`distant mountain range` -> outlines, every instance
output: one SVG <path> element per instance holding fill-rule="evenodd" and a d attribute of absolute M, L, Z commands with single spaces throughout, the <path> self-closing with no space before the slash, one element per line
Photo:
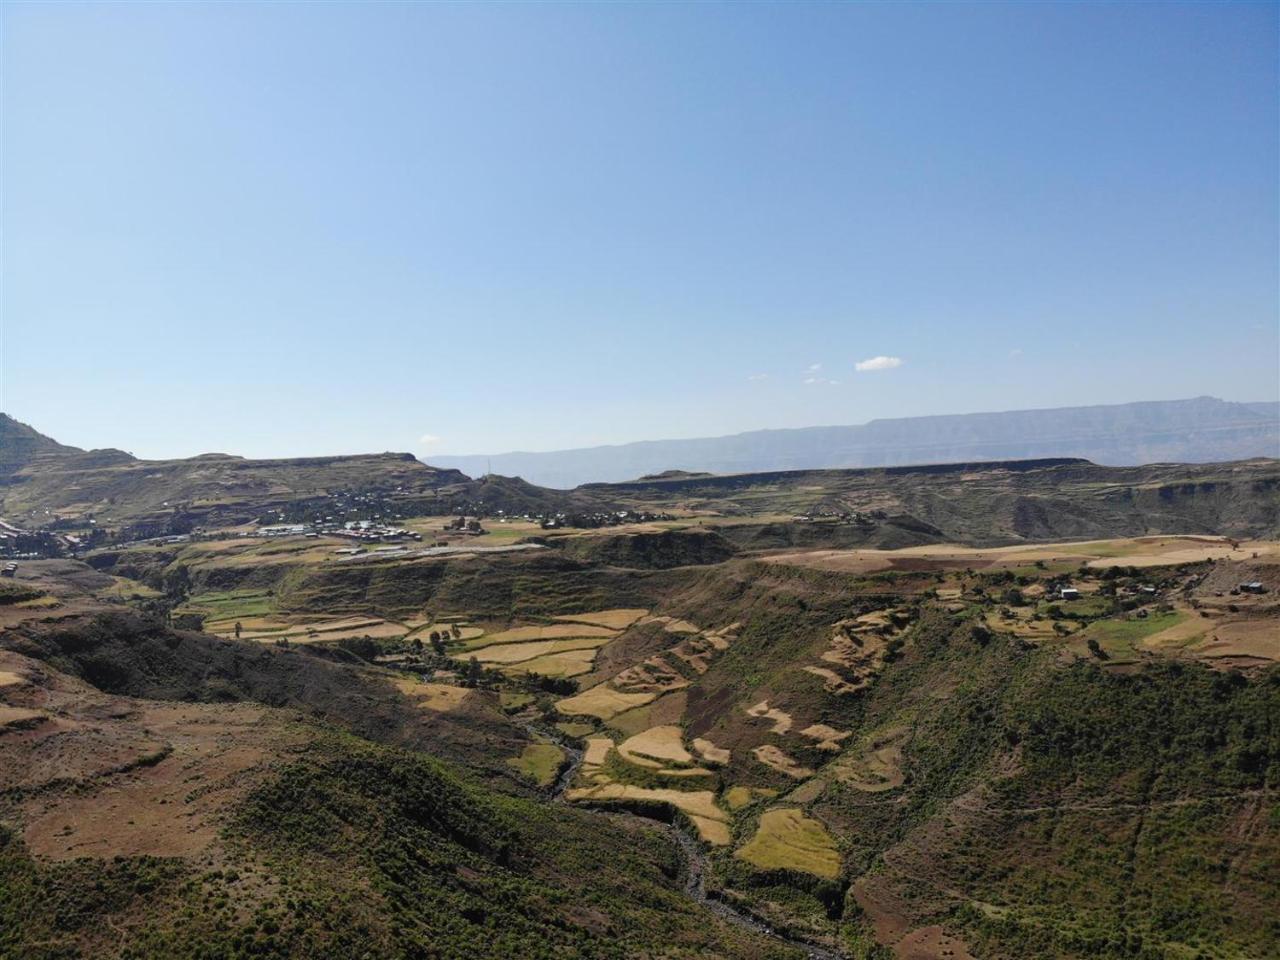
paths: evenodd
<path fill-rule="evenodd" d="M 1208 462 L 1280 456 L 1280 402 L 1240 403 L 1200 396 L 1195 399 L 1035 410 L 875 420 L 862 425 L 763 430 L 712 438 L 650 441 L 548 452 L 430 457 L 433 465 L 477 476 L 489 472 L 522 478 L 538 485 L 566 489 L 585 483 L 623 481 L 671 470 L 723 473 L 1079 456 L 1100 464 L 1122 466 L 1161 462 Z"/>
<path fill-rule="evenodd" d="M 20 528 L 82 529 L 89 524 L 135 538 L 186 532 L 194 526 L 226 527 L 268 518 L 288 520 L 341 509 L 411 517 L 460 513 L 508 514 L 597 513 L 627 508 L 662 512 L 692 504 L 725 516 L 853 513 L 873 508 L 887 514 L 875 544 L 900 547 L 926 537 L 978 542 L 1169 532 L 1274 533 L 1277 522 L 1277 460 L 1238 461 L 1280 452 L 1280 410 L 1276 404 L 1247 405 L 1204 399 L 1176 403 L 886 421 L 856 427 L 769 431 L 713 440 L 660 442 L 514 458 L 599 457 L 596 472 L 642 479 L 589 483 L 567 490 L 494 473 L 474 480 L 457 469 L 426 465 L 407 452 L 280 459 L 251 459 L 217 453 L 176 460 L 142 460 L 118 449 L 81 450 L 61 444 L 0 413 L 0 518 Z M 738 530 L 753 548 L 814 544 L 807 525 L 782 525 L 778 530 Z M 526 473 L 530 465 L 495 459 L 495 465 Z M 1099 467 L 1079 455 L 1112 461 Z M 1185 462 L 1196 458 L 1213 461 L 1199 467 Z M 867 531 L 850 526 L 856 542 Z M 1164 461 L 1149 467 L 1131 461 Z"/>

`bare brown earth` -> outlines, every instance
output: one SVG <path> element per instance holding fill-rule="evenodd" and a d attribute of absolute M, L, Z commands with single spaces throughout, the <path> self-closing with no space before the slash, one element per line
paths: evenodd
<path fill-rule="evenodd" d="M 771 744 L 766 744 L 754 748 L 753 753 L 760 762 L 789 777 L 796 779 L 803 779 L 813 775 L 814 771 L 802 765 L 779 748 Z"/>
<path fill-rule="evenodd" d="M 40 718 L 38 722 L 0 729 L 0 781 L 6 785 L 4 804 L 23 827 L 24 840 L 34 854 L 52 859 L 145 855 L 217 858 L 218 829 L 225 810 L 270 772 L 271 765 L 306 742 L 307 735 L 280 712 L 249 704 L 176 704 L 110 696 L 16 653 L 0 650 L 0 669 L 23 680 L 0 691 L 6 711 L 22 710 Z"/>
<path fill-rule="evenodd" d="M 931 925 L 912 930 L 894 945 L 895 956 L 901 960 L 975 960 L 962 940 L 945 933 L 942 927 L 937 925 Z"/>
<path fill-rule="evenodd" d="M 45 593 L 34 602 L 0 605 L 0 630 L 28 623 L 52 622 L 105 609 L 107 605 L 95 595 L 116 585 L 113 577 L 97 572 L 79 562 L 66 560 L 22 561 L 12 582 Z"/>
<path fill-rule="evenodd" d="M 1192 598 L 1168 587 L 1168 601 L 1189 618 L 1140 642 L 1151 655 L 1190 655 L 1238 666 L 1278 659 L 1275 597 L 1214 596 L 1255 575 L 1276 589 L 1265 569 L 1277 544 L 1198 537 L 1144 537 L 977 550 L 950 546 L 778 554 L 742 567 L 745 580 L 772 575 L 795 578 L 788 585 L 812 604 L 781 607 L 764 643 L 749 599 L 720 606 L 718 617 L 696 602 L 658 607 L 674 615 L 644 616 L 640 608 L 555 617 L 554 625 L 515 626 L 467 648 L 496 662 L 568 652 L 575 637 L 594 636 L 602 649 L 576 695 L 558 701 L 561 715 L 595 717 L 587 731 L 608 730 L 608 739 L 593 736 L 571 798 L 588 802 L 659 801 L 686 812 L 706 842 L 731 847 L 742 844 L 744 820 L 728 816 L 736 798 L 764 796 L 759 781 L 787 791 L 787 803 L 817 805 L 856 790 L 859 811 L 899 803 L 898 789 L 912 782 L 912 715 L 882 715 L 875 730 L 860 726 L 859 704 L 877 694 L 894 655 L 914 656 L 911 624 L 920 612 L 906 596 L 883 600 L 860 596 L 821 620 L 804 612 L 824 607 L 839 572 L 1000 570 L 1034 570 L 1037 562 L 1069 572 L 1086 565 L 1164 566 L 1209 559 L 1217 564 Z M 34 853 L 54 858 L 136 852 L 217 857 L 216 822 L 226 807 L 306 739 L 279 712 L 245 704 L 211 707 L 144 702 L 99 694 L 74 681 L 56 697 L 37 698 L 33 692 L 53 686 L 33 661 L 0 659 L 0 743 L 21 745 L 3 754 L 14 768 L 0 766 L 0 780 L 43 768 L 44 774 L 9 795 Z M 971 797 L 956 802 L 939 821 L 938 834 L 907 836 L 855 884 L 855 894 L 883 941 L 901 958 L 973 960 L 968 948 L 936 925 L 950 907 L 982 899 L 932 856 L 955 834 L 1007 825 L 975 816 L 982 804 Z M 494 701 L 493 694 L 401 678 L 398 687 L 427 725 L 457 723 L 472 743 L 479 733 L 471 726 Z M 972 576 L 889 578 L 914 597 L 934 586 L 953 613 L 978 605 Z M 985 611 L 986 623 L 1030 641 L 1055 639 L 1018 618 L 1034 604 L 1008 615 Z M 56 604 L 91 602 L 68 577 Z M 966 678 L 947 675 L 927 690 L 940 700 Z M 741 616 L 749 625 L 738 640 L 738 625 L 700 630 L 704 613 L 713 624 Z M 623 762 L 641 769 L 635 783 L 612 775 Z M 717 763 L 716 771 L 683 767 L 702 759 Z M 716 778 L 689 791 L 682 778 Z M 34 790 L 48 791 L 37 807 L 26 797 Z M 1039 583 L 1025 592 L 1038 601 L 1045 593 Z M 1078 584 L 1087 596 L 1097 589 L 1097 580 Z M 1017 813 L 1033 819 L 1045 811 L 1029 809 Z"/>

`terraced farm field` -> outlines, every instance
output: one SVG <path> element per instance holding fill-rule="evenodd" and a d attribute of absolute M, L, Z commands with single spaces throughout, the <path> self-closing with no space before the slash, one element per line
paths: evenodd
<path fill-rule="evenodd" d="M 1004 547 L 976 548 L 952 544 L 937 544 L 893 550 L 822 550 L 775 554 L 768 557 L 769 562 L 800 565 L 862 574 L 893 570 L 920 571 L 976 569 L 981 570 L 1074 568 L 1082 565 L 1101 568 L 1116 566 L 1155 567 L 1222 559 L 1249 559 L 1280 557 L 1280 541 L 1236 540 L 1225 537 L 1201 536 L 1143 537 L 1073 543 L 1023 544 Z"/>
<path fill-rule="evenodd" d="M 1195 958 L 1242 960 L 1280 953 L 1273 924 L 1276 851 L 1273 723 L 1280 658 L 1280 556 L 1265 504 L 1223 533 L 1036 540 L 1000 546 L 945 542 L 946 512 L 991 474 L 976 467 L 917 501 L 929 520 L 894 513 L 893 477 L 866 502 L 831 501 L 831 476 L 798 487 L 783 475 L 736 501 L 730 484 L 676 521 L 545 536 L 536 550 L 381 556 L 346 564 L 319 537 L 147 544 L 21 567 L 0 614 L 0 757 L 15 784 L 1 799 L 0 882 L 40 887 L 35 925 L 9 923 L 22 950 L 48 941 L 90 955 L 119 929 L 180 956 L 193 955 L 177 926 L 156 920 L 159 901 L 212 944 L 307 945 L 310 955 L 409 954 L 499 941 L 508 955 L 717 957 L 960 960 Z M 858 511 L 807 521 L 750 507 L 786 495 L 798 510 Z M 1182 488 L 1153 494 L 1146 530 L 1177 510 Z"/>
<path fill-rule="evenodd" d="M 831 837 L 820 822 L 805 816 L 797 809 L 786 808 L 766 811 L 761 815 L 756 832 L 749 842 L 740 848 L 736 855 L 762 870 L 792 870 L 831 879 L 839 874 L 841 863 L 839 854 Z"/>

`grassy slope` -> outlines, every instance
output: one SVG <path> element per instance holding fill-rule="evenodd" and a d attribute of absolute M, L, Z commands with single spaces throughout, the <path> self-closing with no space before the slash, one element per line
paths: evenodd
<path fill-rule="evenodd" d="M 428 757 L 328 733 L 249 797 L 227 830 L 228 866 L 204 873 L 180 861 L 139 858 L 36 865 L 12 835 L 0 836 L 0 957 L 28 960 L 85 955 L 140 958 L 210 958 L 315 956 L 601 958 L 721 956 L 779 958 L 793 955 L 717 922 L 687 899 L 675 877 L 677 866 L 669 841 L 650 829 L 608 827 L 598 816 L 484 791 Z"/>
<path fill-rule="evenodd" d="M 528 743 L 527 733 L 503 719 L 492 695 L 472 695 L 461 708 L 444 715 L 423 710 L 396 689 L 384 673 L 339 659 L 331 660 L 305 649 L 282 650 L 270 645 L 222 640 L 201 634 L 170 631 L 151 621 L 125 614 L 112 614 L 61 626 L 5 636 L 6 644 L 110 693 L 153 699 L 211 702 L 252 701 L 273 707 L 290 708 L 380 742 L 425 750 L 499 780 L 510 780 L 506 758 L 519 754 Z"/>
<path fill-rule="evenodd" d="M 976 611 L 952 614 L 925 602 L 896 657 L 864 696 L 829 696 L 797 667 L 825 646 L 826 624 L 861 609 L 860 593 L 911 587 L 910 577 L 868 578 L 737 563 L 701 572 L 670 599 L 671 608 L 711 625 L 741 620 L 740 638 L 688 691 L 690 732 L 735 749 L 728 781 L 789 789 L 796 785 L 751 763 L 747 746 L 773 740 L 802 762 L 820 767 L 825 758 L 795 737 L 776 738 L 742 709 L 766 697 L 802 724 L 816 719 L 853 732 L 848 752 L 878 732 L 905 728 L 902 787 L 868 794 L 833 774 L 819 797 L 802 801 L 838 838 L 849 880 L 867 874 L 862 885 L 897 898 L 911 924 L 941 921 L 966 935 L 982 957 L 1265 956 L 1280 953 L 1280 926 L 1271 921 L 1280 868 L 1280 669 L 1250 678 L 1197 665 L 1158 663 L 1130 673 L 1112 673 L 1089 661 L 1064 662 L 1054 653 L 975 627 Z M 725 856 L 721 878 L 759 903 L 769 899 L 812 926 L 830 909 L 831 891 L 793 876 L 753 875 Z M 844 904 L 846 938 L 862 937 L 860 911 L 851 898 Z M 751 837 L 760 809 L 740 813 L 739 840 Z"/>
<path fill-rule="evenodd" d="M 835 783 L 816 807 L 845 839 L 854 864 L 870 869 L 870 885 L 903 898 L 916 922 L 941 919 L 964 928 L 980 957 L 1012 957 L 1207 956 L 1240 957 L 1273 955 L 1280 947 L 1271 915 L 1279 872 L 1280 828 L 1274 813 L 1280 761 L 1280 672 L 1250 681 L 1197 666 L 1156 665 L 1131 675 L 1114 675 L 1083 661 L 1064 668 L 1051 656 L 1000 638 L 980 642 L 965 628 L 926 623 L 915 635 L 902 664 L 889 672 L 869 700 L 865 728 L 909 721 L 913 730 L 905 755 L 907 782 L 898 796 L 869 796 Z"/>
<path fill-rule="evenodd" d="M 803 723 L 819 721 L 855 731 L 849 749 L 877 730 L 905 727 L 902 787 L 870 795 L 832 776 L 823 794 L 799 801 L 835 835 L 846 868 L 842 880 L 817 885 L 787 874 L 756 876 L 726 854 L 721 877 L 757 902 L 769 899 L 814 928 L 841 913 L 848 941 L 865 935 L 855 898 L 869 891 L 895 900 L 910 923 L 941 922 L 964 933 L 980 957 L 1258 957 L 1280 953 L 1280 931 L 1272 922 L 1280 837 L 1276 790 L 1280 767 L 1280 673 L 1249 678 L 1188 665 L 1158 665 L 1116 675 L 1085 661 L 1067 665 L 1055 655 L 975 628 L 968 613 L 954 615 L 925 603 L 897 656 L 864 695 L 827 696 L 818 680 L 798 669 L 825 647 L 832 623 L 933 583 L 928 576 L 889 574 L 865 577 L 736 561 L 711 568 L 652 574 L 594 568 L 550 556 L 526 563 L 375 564 L 352 573 L 296 571 L 281 591 L 306 607 L 365 603 L 389 610 L 427 602 L 439 612 L 472 611 L 502 617 L 661 602 L 663 610 L 713 627 L 741 620 L 739 638 L 688 691 L 690 729 L 735 750 L 729 780 L 788 789 L 795 785 L 751 762 L 746 747 L 767 740 L 766 725 L 744 719 L 742 708 L 767 696 Z M 818 767 L 829 757 L 790 739 L 784 745 L 801 762 Z M 759 808 L 740 814 L 740 836 L 750 836 Z M 844 897 L 844 886 L 857 877 L 854 896 Z M 521 752 L 507 744 L 504 759 Z"/>
<path fill-rule="evenodd" d="M 176 633 L 134 617 L 116 615 L 7 635 L 5 644 L 114 693 L 190 700 L 249 699 L 302 709 L 305 746 L 248 796 L 225 824 L 222 858 L 215 868 L 190 861 L 148 858 L 36 863 L 12 833 L 0 832 L 0 958 L 111 956 L 146 958 L 279 956 L 786 957 L 794 955 L 711 917 L 686 897 L 672 842 L 654 827 L 532 800 L 504 761 L 522 750 L 515 730 L 486 706 L 492 695 L 472 694 L 456 715 L 425 713 L 404 702 L 374 671 L 285 651 Z M 444 754 L 472 769 L 466 773 L 428 754 Z"/>
<path fill-rule="evenodd" d="M 903 514 L 940 529 L 948 540 L 994 541 L 1132 536 L 1156 532 L 1211 532 L 1268 537 L 1280 529 L 1280 463 L 1273 460 L 1233 464 L 1173 465 L 1115 468 L 1081 462 L 1053 465 L 1028 461 L 992 465 L 968 464 L 882 469 L 794 471 L 641 483 L 589 485 L 581 489 L 603 497 L 623 498 L 652 509 L 674 503 L 733 516 L 802 512 L 815 507 L 828 510 L 883 510 L 890 515 Z"/>

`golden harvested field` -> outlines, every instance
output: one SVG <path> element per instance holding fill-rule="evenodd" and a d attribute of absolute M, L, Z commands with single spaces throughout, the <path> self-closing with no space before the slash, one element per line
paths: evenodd
<path fill-rule="evenodd" d="M 290 620 L 267 617 L 247 617 L 238 621 L 242 627 L 241 640 L 274 641 L 283 637 L 294 643 L 328 642 L 357 637 L 387 638 L 403 636 L 410 632 L 404 625 L 379 618 L 358 616 L 317 620 Z M 235 620 L 221 620 L 212 626 L 208 632 L 225 637 L 234 637 Z"/>
<path fill-rule="evenodd" d="M 705 761 L 717 764 L 728 764 L 731 760 L 731 754 L 730 750 L 716 746 L 712 741 L 704 738 L 695 738 L 692 742 L 692 746 Z"/>
<path fill-rule="evenodd" d="M 805 816 L 799 809 L 788 808 L 768 811 L 761 816 L 756 833 L 751 840 L 736 852 L 735 856 L 763 870 L 786 869 L 810 874 L 826 879 L 834 879 L 840 874 L 841 860 L 833 840 L 821 822 Z"/>
<path fill-rule="evenodd" d="M 1199 610 L 1178 602 L 1171 611 L 1152 611 L 1144 618 L 1129 614 L 1096 621 L 1068 639 L 1068 648 L 1079 656 L 1089 656 L 1087 642 L 1091 638 L 1097 641 L 1114 664 L 1131 662 L 1146 654 L 1193 658 L 1221 664 L 1245 666 L 1268 661 L 1280 661 L 1280 624 L 1276 619 L 1232 612 L 1225 606 L 1213 608 L 1202 606 Z"/>
<path fill-rule="evenodd" d="M 402 625 L 389 622 L 384 622 L 380 624 L 336 630 L 317 631 L 315 635 L 308 634 L 300 636 L 290 635 L 288 641 L 302 643 L 334 642 L 339 640 L 366 637 L 377 639 L 388 639 L 406 636 L 406 630 Z M 274 639 L 268 636 L 260 639 Z"/>
<path fill-rule="evenodd" d="M 801 669 L 824 680 L 824 686 L 827 692 L 840 694 L 855 692 L 859 688 L 848 682 L 836 672 L 827 668 L 810 665 L 806 665 Z"/>
<path fill-rule="evenodd" d="M 1144 567 L 1199 562 L 1210 559 L 1249 559 L 1256 553 L 1260 558 L 1280 555 L 1280 541 L 1240 541 L 1237 549 L 1227 538 L 1201 537 L 1152 537 L 1126 541 L 1103 541 L 1104 546 L 1116 544 L 1116 553 L 1090 559 L 1087 565 L 1091 567 L 1124 566 Z"/>
<path fill-rule="evenodd" d="M 1251 619 L 1221 622 L 1204 639 L 1187 650 L 1193 655 L 1204 659 L 1233 658 L 1280 661 L 1280 625 L 1274 620 Z"/>
<path fill-rule="evenodd" d="M 554 782 L 564 760 L 565 755 L 562 749 L 554 744 L 542 743 L 534 743 L 528 745 L 519 757 L 509 759 L 508 764 L 540 786 L 548 786 Z"/>
<path fill-rule="evenodd" d="M 1215 628 L 1216 624 L 1214 620 L 1204 616 L 1199 612 L 1179 605 L 1176 609 L 1182 619 L 1173 625 L 1145 637 L 1141 642 L 1142 647 L 1153 650 L 1182 648 L 1206 636 Z"/>
<path fill-rule="evenodd" d="M 687 698 L 683 690 L 659 696 L 652 702 L 618 714 L 608 720 L 608 726 L 626 736 L 631 736 L 653 726 L 679 722 L 687 705 Z"/>
<path fill-rule="evenodd" d="M 725 792 L 724 799 L 730 810 L 737 811 L 760 799 L 767 799 L 777 796 L 777 791 L 770 788 L 749 787 L 737 785 L 731 787 Z"/>
<path fill-rule="evenodd" d="M 673 725 L 664 725 L 650 728 L 629 738 L 619 745 L 618 750 L 625 758 L 638 762 L 637 757 L 649 760 L 666 761 L 684 764 L 691 763 L 694 758 L 683 746 L 681 729 Z"/>
<path fill-rule="evenodd" d="M 500 644 L 473 649 L 470 653 L 483 663 L 500 665 L 518 663 L 549 655 L 575 650 L 595 650 L 609 641 L 609 637 L 579 637 L 557 640 L 535 641 L 518 643 Z"/>
<path fill-rule="evenodd" d="M 657 695 L 651 692 L 637 693 L 624 693 L 602 685 L 560 701 L 556 705 L 557 711 L 566 716 L 584 715 L 593 716 L 605 721 L 625 711 L 648 703 L 655 699 Z"/>
<path fill-rule="evenodd" d="M 794 779 L 803 779 L 813 775 L 814 771 L 802 765 L 779 748 L 771 744 L 754 747 L 752 752 L 758 761 Z"/>
<path fill-rule="evenodd" d="M 317 538 L 293 537 L 268 540 L 254 537 L 191 544 L 183 553 L 183 560 L 194 568 L 242 567 L 284 562 L 293 563 L 318 564 L 335 561 L 335 550 L 352 546 L 350 541 L 344 538 L 326 537 Z"/>
<path fill-rule="evenodd" d="M 418 706 L 433 712 L 446 712 L 457 708 L 471 694 L 472 690 L 447 684 L 425 683 L 405 677 L 397 677 L 393 682 L 400 691 L 416 701 Z"/>
<path fill-rule="evenodd" d="M 603 765 L 614 746 L 614 742 L 607 738 L 588 738 L 583 761 L 584 765 L 598 766 Z"/>
<path fill-rule="evenodd" d="M 508 672 L 536 673 L 547 677 L 572 677 L 591 672 L 596 653 L 595 649 L 581 649 L 537 658 L 512 665 Z"/>
<path fill-rule="evenodd" d="M 1261 557 L 1280 556 L 1280 541 L 1241 541 L 1237 550 L 1225 537 L 1163 536 L 1091 541 L 1018 545 L 994 548 L 974 548 L 948 544 L 939 544 L 892 550 L 867 549 L 792 551 L 761 558 L 769 562 L 856 573 L 870 573 L 888 570 L 1004 569 L 1021 567 L 1041 562 L 1046 564 L 1061 563 L 1077 566 L 1083 563 L 1091 567 L 1172 565 L 1221 558 L 1247 559 L 1256 553 Z"/>
<path fill-rule="evenodd" d="M 648 614 L 648 609 L 615 609 L 582 614 L 555 616 L 555 620 L 574 623 L 581 623 L 608 628 L 614 630 L 622 630 Z"/>
<path fill-rule="evenodd" d="M 46 716 L 43 712 L 29 708 L 15 707 L 0 704 L 0 728 L 25 724 L 31 721 L 40 719 Z"/>
<path fill-rule="evenodd" d="M 676 633 L 699 633 L 701 628 L 687 621 L 664 615 L 655 615 L 642 618 L 636 623 L 645 624 L 661 624 L 667 632 Z"/>
<path fill-rule="evenodd" d="M 1057 635 L 1054 629 L 1054 621 L 1046 617 L 1036 620 L 1032 619 L 1035 607 L 1022 607 L 1020 608 L 1008 608 L 1012 616 L 1006 616 L 1002 608 L 993 609 L 984 616 L 987 624 L 996 631 L 1030 639 L 1052 639 Z"/>
<path fill-rule="evenodd" d="M 728 846 L 732 840 L 731 832 L 727 823 L 719 820 L 693 815 L 688 815 L 689 819 L 694 826 L 703 841 L 714 846 Z"/>
<path fill-rule="evenodd" d="M 820 749 L 836 752 L 840 750 L 840 742 L 852 735 L 850 731 L 842 731 L 823 724 L 819 723 L 811 725 L 800 731 L 800 735 L 816 740 Z"/>
<path fill-rule="evenodd" d="M 700 628 L 686 620 L 674 619 L 667 619 L 664 625 L 664 630 L 671 633 L 696 633 L 700 632 Z"/>
<path fill-rule="evenodd" d="M 486 643 L 495 644 L 523 643 L 530 641 L 547 640 L 564 638 L 599 637 L 610 639 L 616 635 L 616 631 L 600 626 L 565 624 L 540 626 L 521 626 L 489 635 L 486 639 Z"/>
<path fill-rule="evenodd" d="M 704 841 L 716 845 L 726 845 L 731 841 L 726 822 L 728 814 L 716 805 L 714 794 L 710 791 L 686 791 L 658 788 L 648 788 L 613 782 L 607 782 L 596 786 L 573 788 L 566 792 L 567 799 L 579 801 L 597 801 L 622 800 L 661 803 L 674 807 L 689 816 Z"/>
<path fill-rule="evenodd" d="M 746 713 L 750 716 L 770 720 L 773 724 L 771 732 L 778 735 L 786 734 L 791 728 L 793 724 L 793 718 L 788 714 L 775 708 L 771 708 L 766 700 L 746 709 Z"/>

